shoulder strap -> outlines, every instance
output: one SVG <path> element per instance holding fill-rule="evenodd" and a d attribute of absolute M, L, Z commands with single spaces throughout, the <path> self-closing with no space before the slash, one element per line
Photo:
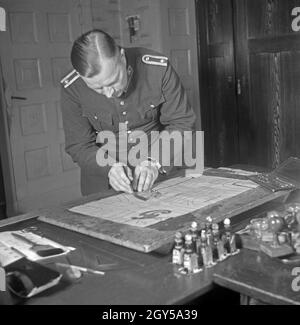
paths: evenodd
<path fill-rule="evenodd" d="M 164 56 L 157 56 L 146 54 L 147 55 L 143 55 L 142 60 L 145 64 L 161 66 L 167 66 L 168 60 L 168 58 Z"/>
<path fill-rule="evenodd" d="M 62 79 L 61 79 L 60 83 L 62 84 L 64 88 L 67 88 L 68 87 L 80 77 L 79 73 L 75 70 L 72 71 Z"/>

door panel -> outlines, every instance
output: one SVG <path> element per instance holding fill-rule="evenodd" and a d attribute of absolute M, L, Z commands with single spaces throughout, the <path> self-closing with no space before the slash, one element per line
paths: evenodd
<path fill-rule="evenodd" d="M 6 9 L 8 20 L 8 31 L 0 34 L 0 52 L 6 86 L 8 118 L 10 122 L 10 138 L 18 212 L 24 212 L 39 207 L 62 203 L 80 197 L 79 169 L 64 152 L 64 135 L 61 121 L 59 95 L 60 91 L 59 82 L 62 76 L 71 70 L 69 55 L 73 40 L 89 26 L 81 24 L 80 17 L 87 6 L 82 6 L 82 1 L 74 0 L 0 0 L 0 6 Z M 10 97 L 23 97 L 23 100 Z"/>
<path fill-rule="evenodd" d="M 243 92 L 238 98 L 239 104 L 240 143 L 241 161 L 245 163 L 259 164 L 268 167 L 275 167 L 290 156 L 299 156 L 299 127 L 300 123 L 299 114 L 299 95 L 300 91 L 299 62 L 300 47 L 299 32 L 294 32 L 291 26 L 294 18 L 291 14 L 294 7 L 299 7 L 299 1 L 289 0 L 246 0 L 240 1 L 235 0 L 236 24 L 236 50 L 238 78 L 243 80 L 242 84 Z"/>
<path fill-rule="evenodd" d="M 299 110 L 300 78 L 299 72 L 300 36 L 300 18 L 292 14 L 293 8 L 300 7 L 299 1 L 291 0 L 229 0 L 225 1 L 211 0 L 199 0 L 198 5 L 200 43 L 202 62 L 201 96 L 207 99 L 202 108 L 202 118 L 206 139 L 206 164 L 214 165 L 224 165 L 237 162 L 274 168 L 291 156 L 299 156 L 300 148 L 299 134 L 300 116 Z"/>

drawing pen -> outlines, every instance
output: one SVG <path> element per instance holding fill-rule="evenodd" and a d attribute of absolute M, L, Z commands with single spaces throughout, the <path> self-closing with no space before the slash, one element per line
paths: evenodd
<path fill-rule="evenodd" d="M 131 191 L 134 192 L 133 183 L 133 181 L 131 181 L 128 175 L 126 168 L 126 166 L 123 166 L 123 170 L 126 176 L 130 182 L 129 186 L 130 186 Z"/>
<path fill-rule="evenodd" d="M 135 197 L 141 200 L 146 201 L 147 201 L 147 198 L 143 198 L 145 197 L 139 195 L 138 192 L 135 187 L 136 187 L 135 180 L 130 181 L 129 177 L 128 176 L 127 171 L 125 166 L 123 166 L 123 169 L 125 174 L 130 182 L 130 184 L 129 185 L 132 192 L 131 194 Z"/>
<path fill-rule="evenodd" d="M 69 264 L 60 263 L 56 263 L 57 266 L 68 267 L 84 272 L 100 275 L 105 275 L 105 272 L 100 271 L 96 270 L 95 270 L 88 268 L 83 267 Z"/>

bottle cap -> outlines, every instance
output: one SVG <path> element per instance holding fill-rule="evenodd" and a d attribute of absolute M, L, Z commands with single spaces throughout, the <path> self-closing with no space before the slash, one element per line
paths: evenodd
<path fill-rule="evenodd" d="M 229 226 L 230 226 L 231 222 L 229 218 L 226 218 L 224 221 L 224 225 Z"/>
<path fill-rule="evenodd" d="M 192 230 L 193 229 L 197 229 L 198 225 L 197 222 L 193 221 L 191 225 Z"/>
<path fill-rule="evenodd" d="M 212 229 L 216 231 L 219 230 L 219 225 L 217 223 L 213 223 L 212 225 Z"/>
<path fill-rule="evenodd" d="M 182 239 L 183 236 L 181 232 L 176 232 L 175 237 L 177 239 Z"/>
<path fill-rule="evenodd" d="M 213 221 L 213 220 L 211 216 L 207 216 L 209 217 L 206 217 L 206 221 L 209 223 L 212 223 Z"/>
<path fill-rule="evenodd" d="M 191 234 L 186 234 L 185 236 L 185 240 L 186 242 L 191 241 L 192 241 L 192 237 Z"/>
<path fill-rule="evenodd" d="M 268 219 L 271 218 L 276 217 L 280 217 L 280 215 L 277 211 L 273 210 L 274 211 L 270 211 L 267 213 L 267 217 Z"/>

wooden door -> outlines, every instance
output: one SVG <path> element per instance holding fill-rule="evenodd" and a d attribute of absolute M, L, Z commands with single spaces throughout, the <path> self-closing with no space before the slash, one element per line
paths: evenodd
<path fill-rule="evenodd" d="M 189 100 L 197 116 L 197 129 L 201 130 L 199 89 L 197 41 L 197 36 L 195 12 L 195 0 L 163 0 L 161 3 L 161 14 L 162 46 L 163 52 L 167 55 L 178 74 L 188 95 Z"/>
<path fill-rule="evenodd" d="M 64 152 L 64 137 L 60 110 L 59 93 L 59 81 L 61 77 L 71 70 L 69 55 L 73 40 L 90 26 L 86 13 L 89 9 L 88 1 L 72 0 L 0 0 L 0 6 L 6 9 L 8 22 L 7 31 L 0 33 L 0 51 L 5 85 L 6 103 L 5 111 L 9 122 L 9 138 L 14 177 L 14 183 L 16 202 L 18 212 L 25 212 L 33 209 L 62 203 L 80 197 L 79 174 L 79 169 Z M 86 20 L 81 20 L 84 15 Z"/>
<path fill-rule="evenodd" d="M 197 3 L 197 11 L 200 46 L 200 67 L 201 111 L 202 124 L 205 136 L 205 165 L 214 167 L 230 165 L 238 162 L 239 158 L 238 153 L 238 113 L 237 108 L 234 57 L 233 30 L 233 23 L 232 0 L 199 0 Z"/>
<path fill-rule="evenodd" d="M 241 93 L 238 97 L 239 107 L 240 143 L 241 162 L 257 164 L 273 168 L 290 156 L 300 156 L 300 33 L 299 22 L 300 2 L 295 0 L 234 0 L 234 6 L 235 10 L 236 50 L 237 77 L 241 85 Z"/>

